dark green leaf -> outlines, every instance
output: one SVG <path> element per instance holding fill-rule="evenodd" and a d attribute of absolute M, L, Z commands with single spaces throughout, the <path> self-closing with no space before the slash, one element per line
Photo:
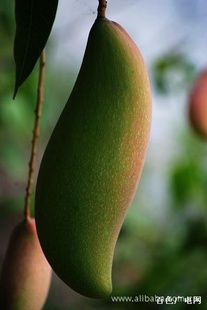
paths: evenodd
<path fill-rule="evenodd" d="M 16 74 L 14 96 L 14 98 L 19 88 L 31 73 L 41 53 L 44 48 L 50 34 L 55 17 L 57 9 L 58 4 L 58 0 L 15 0 L 15 8 L 16 30 L 14 45 L 14 58 L 16 66 Z"/>

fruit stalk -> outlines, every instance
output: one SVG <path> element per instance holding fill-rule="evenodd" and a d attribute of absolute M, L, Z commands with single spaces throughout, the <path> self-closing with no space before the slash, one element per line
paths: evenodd
<path fill-rule="evenodd" d="M 99 0 L 99 4 L 98 8 L 97 12 L 98 10 L 98 18 L 105 18 L 105 13 L 107 6 L 107 1 L 105 0 Z"/>
<path fill-rule="evenodd" d="M 37 149 L 37 140 L 39 136 L 40 126 L 40 119 L 42 108 L 44 93 L 44 80 L 45 70 L 46 54 L 44 49 L 40 57 L 39 66 L 39 76 L 38 81 L 37 98 L 36 107 L 34 112 L 35 114 L 35 118 L 34 125 L 32 142 L 31 153 L 29 164 L 28 178 L 27 182 L 25 200 L 24 215 L 25 219 L 29 219 L 30 217 L 30 200 L 32 191 L 33 177 L 34 172 L 35 160 Z"/>

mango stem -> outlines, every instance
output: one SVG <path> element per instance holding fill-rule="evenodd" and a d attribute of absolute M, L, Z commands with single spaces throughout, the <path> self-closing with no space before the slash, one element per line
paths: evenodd
<path fill-rule="evenodd" d="M 43 50 L 39 61 L 39 76 L 38 83 L 37 96 L 36 107 L 34 113 L 35 113 L 35 117 L 32 142 L 30 159 L 29 164 L 28 178 L 27 182 L 25 199 L 24 212 L 24 216 L 25 220 L 31 219 L 30 218 L 30 203 L 32 191 L 33 178 L 35 166 L 35 160 L 37 149 L 37 140 L 39 136 L 40 124 L 40 119 L 42 107 L 43 100 L 44 82 L 45 60 L 46 56 L 45 55 L 45 50 Z"/>
<path fill-rule="evenodd" d="M 98 8 L 97 12 L 98 10 L 98 14 L 97 18 L 105 18 L 105 14 L 107 6 L 107 1 L 105 0 L 99 0 L 99 4 Z"/>

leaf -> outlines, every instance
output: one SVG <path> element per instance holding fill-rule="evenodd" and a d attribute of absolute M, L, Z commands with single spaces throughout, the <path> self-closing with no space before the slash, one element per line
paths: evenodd
<path fill-rule="evenodd" d="M 179 90 L 183 90 L 183 88 L 187 87 L 192 80 L 195 74 L 195 68 L 191 61 L 184 56 L 186 55 L 169 53 L 169 54 L 164 55 L 153 63 L 153 74 L 155 86 L 157 90 L 160 94 L 166 95 L 170 93 L 173 93 Z"/>
<path fill-rule="evenodd" d="M 15 9 L 16 31 L 14 43 L 14 57 L 16 68 L 16 73 L 14 95 L 15 99 L 18 89 L 23 83 L 31 73 L 41 53 L 44 48 L 50 34 L 52 28 L 56 13 L 58 4 L 58 0 L 15 0 Z"/>
<path fill-rule="evenodd" d="M 203 200 L 202 197 L 205 193 L 204 187 L 205 189 L 205 179 L 202 173 L 202 169 L 199 162 L 195 158 L 192 162 L 192 160 L 187 160 L 186 155 L 183 160 L 174 166 L 170 178 L 170 188 L 173 195 L 173 199 L 175 203 L 175 208 L 184 208 L 190 205 L 197 205 L 201 204 Z"/>

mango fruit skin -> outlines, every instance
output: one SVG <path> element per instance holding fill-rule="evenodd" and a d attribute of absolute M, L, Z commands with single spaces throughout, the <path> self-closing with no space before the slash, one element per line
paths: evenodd
<path fill-rule="evenodd" d="M 136 45 L 122 27 L 104 18 L 100 18 L 95 21 L 90 32 L 81 68 L 71 94 L 51 136 L 42 160 L 37 181 L 35 204 L 35 213 L 38 235 L 44 252 L 53 269 L 62 280 L 75 291 L 85 296 L 93 298 L 104 298 L 111 294 L 112 288 L 111 278 L 114 249 L 121 227 L 136 190 L 143 166 L 149 137 L 151 118 L 151 95 L 148 75 L 141 55 Z"/>
<path fill-rule="evenodd" d="M 46 300 L 51 280 L 51 268 L 46 259 L 41 249 L 37 235 L 35 223 L 34 219 L 30 219 L 27 221 L 23 221 L 16 226 L 11 235 L 5 259 L 3 264 L 0 282 L 0 309 L 5 310 L 41 310 Z"/>
<path fill-rule="evenodd" d="M 201 138 L 206 139 L 207 139 L 207 69 L 204 70 L 204 71 L 200 73 L 193 86 L 190 94 L 189 103 L 189 118 L 191 126 L 194 130 Z"/>

